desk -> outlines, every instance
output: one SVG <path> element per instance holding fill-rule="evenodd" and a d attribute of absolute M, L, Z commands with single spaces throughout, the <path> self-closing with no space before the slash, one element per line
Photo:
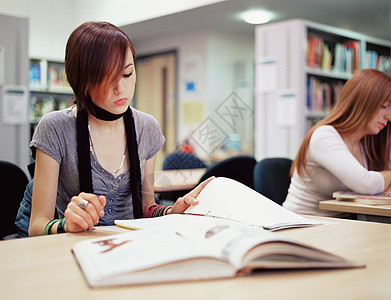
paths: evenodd
<path fill-rule="evenodd" d="M 186 169 L 157 171 L 154 175 L 155 179 L 154 187 L 155 185 L 155 192 L 175 191 L 182 190 L 190 190 L 194 188 L 198 183 L 200 179 L 204 174 L 206 170 L 207 169 L 203 168 L 199 169 Z"/>
<path fill-rule="evenodd" d="M 366 263 L 366 268 L 340 270 L 265 271 L 251 276 L 231 279 L 137 286 L 95 289 L 89 288 L 70 250 L 76 241 L 125 231 L 125 229 L 113 227 L 98 228 L 92 232 L 73 234 L 69 233 L 56 235 L 0 241 L 0 294 L 2 299 L 94 299 L 184 299 L 189 300 L 198 299 L 324 299 L 391 299 L 391 224 L 385 224 L 350 220 L 316 217 L 325 221 L 324 225 L 312 227 L 292 229 L 276 232 L 356 261 Z"/>
<path fill-rule="evenodd" d="M 320 209 L 325 210 L 334 211 L 345 212 L 361 214 L 368 215 L 382 216 L 391 217 L 391 205 L 370 205 L 348 200 L 328 200 L 324 201 L 320 201 L 319 206 Z"/>

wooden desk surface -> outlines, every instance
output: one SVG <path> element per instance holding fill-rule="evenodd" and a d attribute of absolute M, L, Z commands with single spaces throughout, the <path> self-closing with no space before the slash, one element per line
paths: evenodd
<path fill-rule="evenodd" d="M 372 205 L 360 203 L 354 201 L 344 200 L 328 200 L 324 201 L 320 201 L 319 206 L 320 209 L 325 210 L 334 211 L 345 212 L 361 214 L 369 215 L 382 216 L 391 217 L 391 205 Z"/>
<path fill-rule="evenodd" d="M 202 168 L 200 169 L 191 169 L 169 170 L 159 171 L 155 172 L 154 176 L 155 178 L 155 182 L 154 186 L 155 188 L 155 192 L 169 191 L 184 190 L 189 190 L 194 188 L 198 183 L 200 179 L 207 169 Z"/>
<path fill-rule="evenodd" d="M 126 230 L 116 227 L 98 228 L 92 232 L 76 234 L 66 234 L 0 241 L 0 294 L 3 299 L 146 299 L 275 299 L 391 299 L 391 224 L 387 224 L 328 218 L 316 218 L 327 221 L 324 225 L 312 227 L 292 229 L 276 232 L 303 242 L 366 264 L 366 268 L 339 270 L 265 271 L 250 276 L 232 279 L 188 282 L 181 283 L 94 289 L 89 288 L 71 252 L 71 247 L 79 240 L 117 233 Z"/>

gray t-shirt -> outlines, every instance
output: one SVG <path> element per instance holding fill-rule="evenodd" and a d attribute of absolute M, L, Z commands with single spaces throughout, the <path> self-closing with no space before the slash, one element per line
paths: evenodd
<path fill-rule="evenodd" d="M 63 218 L 67 205 L 72 197 L 80 193 L 78 162 L 77 147 L 76 124 L 76 119 L 70 107 L 64 110 L 51 112 L 43 116 L 34 133 L 30 146 L 34 159 L 36 148 L 40 149 L 54 159 L 60 164 L 56 208 L 60 218 Z M 94 193 L 97 195 L 105 195 L 107 200 L 105 208 L 105 214 L 100 220 L 100 225 L 113 225 L 114 219 L 133 219 L 133 212 L 132 197 L 130 191 L 130 177 L 131 175 L 129 170 L 115 178 L 113 175 L 104 169 L 90 151 L 92 176 Z M 134 117 L 140 163 L 141 175 L 144 180 L 144 165 L 146 160 L 154 156 L 161 148 L 165 141 L 159 125 L 155 118 L 150 115 L 131 108 Z"/>

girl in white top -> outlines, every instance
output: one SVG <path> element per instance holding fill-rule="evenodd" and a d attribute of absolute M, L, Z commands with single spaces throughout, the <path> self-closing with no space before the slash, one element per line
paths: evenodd
<path fill-rule="evenodd" d="M 303 141 L 291 169 L 292 181 L 283 207 L 298 213 L 327 216 L 344 216 L 344 214 L 328 211 L 319 210 L 319 201 L 331 199 L 334 191 L 346 190 L 364 194 L 375 194 L 391 189 L 391 163 L 391 126 L 389 122 L 391 118 L 391 77 L 384 73 L 370 68 L 356 72 L 346 83 L 334 107 L 328 116 L 323 119 L 310 129 Z"/>

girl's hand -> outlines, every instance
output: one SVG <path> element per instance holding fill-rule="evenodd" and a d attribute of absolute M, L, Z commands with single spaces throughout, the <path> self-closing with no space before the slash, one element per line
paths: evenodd
<path fill-rule="evenodd" d="M 106 196 L 97 196 L 94 194 L 81 192 L 78 196 L 73 196 L 67 207 L 64 214 L 66 219 L 65 228 L 65 232 L 81 232 L 87 230 L 93 230 L 94 226 L 99 223 L 99 218 L 105 214 L 103 209 L 106 204 Z"/>
<path fill-rule="evenodd" d="M 168 211 L 168 214 L 181 214 L 191 205 L 199 204 L 197 203 L 199 202 L 196 198 L 202 190 L 209 182 L 215 178 L 216 177 L 212 176 L 201 183 L 195 188 L 190 192 L 182 197 L 178 198 L 174 205 L 170 211 Z"/>

